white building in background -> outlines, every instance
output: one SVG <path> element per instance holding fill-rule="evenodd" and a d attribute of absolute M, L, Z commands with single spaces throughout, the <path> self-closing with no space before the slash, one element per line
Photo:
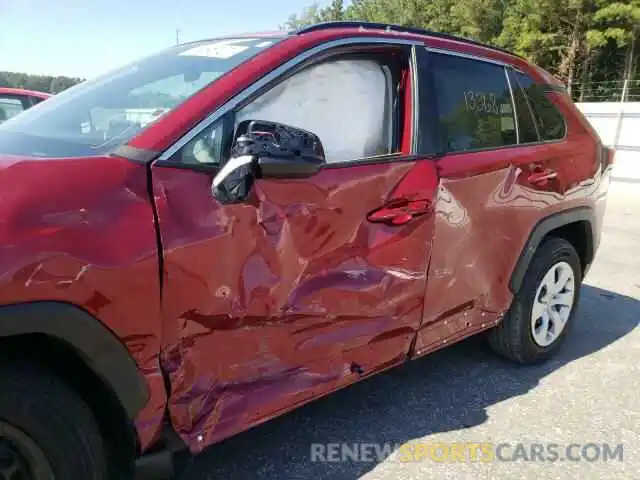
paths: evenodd
<path fill-rule="evenodd" d="M 596 103 L 576 103 L 577 106 L 587 118 L 597 131 L 605 144 L 616 149 L 614 172 L 614 177 L 636 180 L 640 180 L 640 102 L 600 102 Z"/>

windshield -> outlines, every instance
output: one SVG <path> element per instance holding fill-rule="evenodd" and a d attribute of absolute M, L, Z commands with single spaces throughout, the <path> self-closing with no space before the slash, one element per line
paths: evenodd
<path fill-rule="evenodd" d="M 241 38 L 205 41 L 174 47 L 92 80 L 86 81 L 51 98 L 0 125 L 0 153 L 46 157 L 90 156 L 105 154 L 125 144 L 143 128 L 180 104 L 222 75 L 283 38 Z"/>

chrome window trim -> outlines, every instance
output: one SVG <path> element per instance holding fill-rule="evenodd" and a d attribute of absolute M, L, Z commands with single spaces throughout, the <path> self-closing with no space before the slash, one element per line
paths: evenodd
<path fill-rule="evenodd" d="M 172 145 L 167 148 L 158 158 L 155 162 L 175 164 L 167 161 L 204 130 L 232 110 L 238 105 L 273 81 L 296 67 L 300 64 L 321 53 L 331 49 L 344 46 L 377 44 L 386 45 L 424 46 L 424 42 L 407 39 L 400 39 L 361 36 L 334 40 L 316 46 L 303 52 L 279 66 L 230 99 L 191 129 Z M 412 133 L 413 144 L 415 142 L 415 129 Z M 415 95 L 413 98 L 415 106 Z"/>
<path fill-rule="evenodd" d="M 518 113 L 516 109 L 516 106 L 514 94 L 508 72 L 507 68 L 502 68 L 505 75 L 509 91 L 512 104 L 512 110 L 514 121 L 516 133 L 516 145 L 520 145 L 520 136 L 518 118 Z"/>
<path fill-rule="evenodd" d="M 459 57 L 471 60 L 480 61 L 497 65 L 504 67 L 510 66 L 510 64 L 497 60 L 485 57 L 477 56 L 472 54 L 468 54 L 455 51 L 429 47 L 427 45 L 426 50 L 432 53 L 442 54 Z"/>

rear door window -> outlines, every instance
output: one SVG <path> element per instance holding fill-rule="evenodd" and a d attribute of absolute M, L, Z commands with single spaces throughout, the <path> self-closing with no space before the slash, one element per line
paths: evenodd
<path fill-rule="evenodd" d="M 559 140 L 565 137 L 566 131 L 565 119 L 552 102 L 548 98 L 542 86 L 537 84 L 528 76 L 520 72 L 516 72 L 515 77 L 519 86 L 524 92 L 528 100 L 535 118 L 540 137 L 542 141 L 548 141 Z"/>
<path fill-rule="evenodd" d="M 505 70 L 502 66 L 479 60 L 438 53 L 430 53 L 428 62 L 432 73 L 435 92 L 435 100 L 442 146 L 445 151 L 450 153 L 502 147 L 518 144 L 517 139 L 513 104 Z"/>

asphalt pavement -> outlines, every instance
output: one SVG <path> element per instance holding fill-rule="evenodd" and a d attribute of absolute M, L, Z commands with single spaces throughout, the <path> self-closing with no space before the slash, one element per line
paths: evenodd
<path fill-rule="evenodd" d="M 196 457 L 181 457 L 178 480 L 233 479 L 363 479 L 367 480 L 514 479 L 619 479 L 640 480 L 640 227 L 640 183 L 613 182 L 610 192 L 601 247 L 584 286 L 574 328 L 558 356 L 544 365 L 519 367 L 495 356 L 479 338 L 473 338 L 347 388 L 212 447 Z M 438 443 L 445 453 L 452 445 L 489 444 L 493 449 L 504 446 L 500 458 L 492 461 L 454 460 L 431 453 L 415 461 L 400 461 L 397 454 L 387 458 L 371 453 L 371 448 L 410 443 L 428 449 Z M 312 461 L 312 448 L 331 449 L 327 444 L 346 445 L 347 457 L 341 461 Z M 550 444 L 556 444 L 560 455 L 554 462 L 548 454 Z M 353 448 L 362 448 L 363 443 L 375 445 L 356 457 Z M 539 444 L 546 452 L 536 457 L 530 453 Z M 605 449 L 615 452 L 606 462 L 603 456 Z M 324 450 L 326 460 L 343 458 L 330 455 Z"/>

